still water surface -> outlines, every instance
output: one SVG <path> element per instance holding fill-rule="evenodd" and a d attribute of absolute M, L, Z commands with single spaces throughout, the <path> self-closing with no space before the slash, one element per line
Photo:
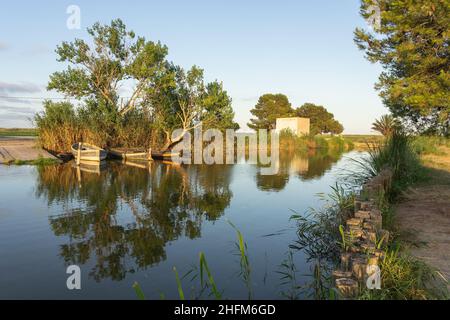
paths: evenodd
<path fill-rule="evenodd" d="M 177 166 L 155 162 L 149 166 L 130 163 L 110 162 L 103 168 L 85 166 L 78 170 L 72 163 L 45 167 L 19 166 L 0 166 L 0 299 L 136 299 L 132 284 L 138 281 L 148 298 L 159 299 L 162 293 L 166 298 L 178 298 L 173 266 L 182 275 L 198 265 L 198 252 L 204 252 L 216 282 L 226 298 L 248 298 L 246 286 L 239 276 L 239 258 L 236 254 L 236 234 L 228 221 L 232 222 L 243 234 L 247 243 L 250 260 L 254 299 L 281 299 L 279 267 L 296 236 L 295 223 L 288 221 L 293 212 L 304 213 L 307 208 L 321 205 L 316 193 L 328 192 L 340 174 L 352 164 L 349 158 L 361 157 L 361 153 L 353 152 L 346 154 L 281 154 L 279 175 L 262 177 L 259 166 L 246 164 L 207 166 Z M 69 291 L 66 286 L 66 267 L 73 264 L 79 265 L 82 273 L 81 290 Z M 294 259 L 300 276 L 310 274 L 310 267 L 303 252 L 295 252 Z M 187 296 L 198 288 L 198 281 L 192 281 L 187 277 L 182 281 Z"/>

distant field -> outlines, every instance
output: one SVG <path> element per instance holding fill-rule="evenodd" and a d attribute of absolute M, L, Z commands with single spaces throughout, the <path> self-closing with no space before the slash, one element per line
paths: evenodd
<path fill-rule="evenodd" d="M 383 139 L 384 137 L 380 135 L 343 135 L 344 139 L 353 143 L 355 149 L 358 150 L 368 150 L 371 146 L 379 144 Z"/>
<path fill-rule="evenodd" d="M 0 136 L 37 136 L 37 131 L 36 129 L 16 128 L 0 128 Z"/>
<path fill-rule="evenodd" d="M 353 142 L 359 143 L 370 142 L 378 142 L 382 141 L 383 137 L 384 136 L 378 135 L 343 135 L 344 138 L 349 140 Z"/>

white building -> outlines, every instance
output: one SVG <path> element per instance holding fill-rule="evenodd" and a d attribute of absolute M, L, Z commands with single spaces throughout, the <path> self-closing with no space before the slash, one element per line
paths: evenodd
<path fill-rule="evenodd" d="M 291 117 L 289 118 L 277 118 L 276 121 L 276 132 L 280 133 L 283 130 L 290 130 L 290 131 L 298 136 L 307 135 L 309 135 L 310 131 L 310 119 L 308 118 L 295 117 Z"/>

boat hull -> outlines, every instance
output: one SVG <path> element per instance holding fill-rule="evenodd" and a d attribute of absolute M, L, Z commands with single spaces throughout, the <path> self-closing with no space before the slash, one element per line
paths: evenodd
<path fill-rule="evenodd" d="M 82 143 L 82 149 L 80 152 L 78 149 L 78 143 L 77 143 L 72 146 L 72 153 L 76 161 L 80 161 L 99 162 L 105 160 L 107 157 L 107 152 L 104 150 L 100 148 L 86 143 L 86 144 Z M 78 159 L 79 154 L 80 155 L 80 159 Z"/>
<path fill-rule="evenodd" d="M 137 151 L 132 149 L 112 149 L 108 151 L 111 158 L 126 160 L 146 160 L 144 161 L 150 160 L 148 152 Z"/>
<path fill-rule="evenodd" d="M 152 159 L 157 160 L 171 161 L 172 159 L 172 157 L 176 157 L 180 155 L 177 153 L 152 153 L 151 155 Z"/>

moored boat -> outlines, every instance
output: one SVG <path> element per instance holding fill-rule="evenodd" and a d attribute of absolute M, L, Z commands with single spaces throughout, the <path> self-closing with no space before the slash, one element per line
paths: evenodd
<path fill-rule="evenodd" d="M 155 160 L 169 160 L 169 162 L 172 158 L 173 157 L 179 157 L 180 155 L 180 153 L 168 152 L 160 153 L 156 152 L 152 152 L 151 155 L 151 157 Z"/>
<path fill-rule="evenodd" d="M 149 156 L 149 152 L 145 152 L 143 149 L 131 148 L 113 148 L 108 150 L 109 155 L 113 158 L 127 160 L 151 160 L 151 157 Z"/>
<path fill-rule="evenodd" d="M 103 149 L 99 147 L 87 143 L 76 143 L 72 145 L 72 153 L 76 160 L 77 161 L 88 161 L 99 162 L 105 160 L 107 156 L 107 152 Z M 80 149 L 80 144 L 81 144 L 81 148 Z"/>

